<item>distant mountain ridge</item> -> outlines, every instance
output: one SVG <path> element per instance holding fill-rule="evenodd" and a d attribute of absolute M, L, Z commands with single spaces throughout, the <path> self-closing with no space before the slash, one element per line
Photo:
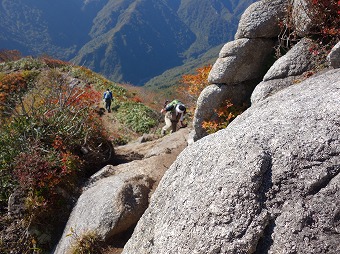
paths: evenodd
<path fill-rule="evenodd" d="M 79 65 L 83 65 L 117 82 L 126 82 L 141 86 L 151 79 L 174 67 L 180 66 L 196 58 L 210 49 L 220 44 L 233 39 L 240 16 L 243 12 L 254 0 L 86 0 L 61 0 L 57 2 L 53 1 L 25 0 L 2 0 L 0 11 L 2 21 L 0 25 L 0 48 L 17 49 L 26 54 L 38 55 L 43 53 L 65 60 L 69 60 Z"/>

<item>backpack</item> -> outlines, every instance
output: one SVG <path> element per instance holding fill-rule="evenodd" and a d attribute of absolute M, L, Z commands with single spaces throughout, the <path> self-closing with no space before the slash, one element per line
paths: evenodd
<path fill-rule="evenodd" d="M 167 108 L 169 106 L 173 106 L 174 107 L 178 104 L 183 104 L 178 100 L 176 99 L 174 100 L 167 105 Z"/>
<path fill-rule="evenodd" d="M 166 105 L 166 111 L 170 111 L 175 110 L 176 106 L 179 105 L 183 105 L 184 107 L 184 104 L 180 101 L 176 99 L 172 101 Z"/>
<path fill-rule="evenodd" d="M 110 91 L 106 91 L 104 97 L 105 100 L 111 100 L 112 98 L 112 92 Z"/>

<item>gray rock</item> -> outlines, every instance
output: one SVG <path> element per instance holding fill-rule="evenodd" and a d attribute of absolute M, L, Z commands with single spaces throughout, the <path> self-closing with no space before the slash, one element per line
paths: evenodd
<path fill-rule="evenodd" d="M 8 208 L 7 206 L 9 216 L 18 216 L 27 212 L 27 208 L 25 205 L 25 196 L 22 190 L 18 188 L 14 190 L 9 197 L 8 202 Z"/>
<path fill-rule="evenodd" d="M 314 66 L 312 63 L 313 56 L 310 50 L 312 47 L 314 42 L 311 39 L 303 38 L 284 55 L 275 62 L 264 76 L 263 81 L 266 81 L 274 79 L 285 78 L 289 76 L 294 76 L 299 75 L 306 71 L 311 70 Z"/>
<path fill-rule="evenodd" d="M 166 173 L 151 199 L 151 204 L 138 223 L 132 236 L 124 248 L 123 254 L 211 253 L 340 253 L 339 243 L 340 193 L 340 102 L 339 98 L 340 84 L 340 70 L 334 70 L 289 87 L 254 105 L 231 123 L 226 129 L 201 139 L 185 149 Z"/>
<path fill-rule="evenodd" d="M 273 51 L 274 41 L 269 39 L 237 39 L 239 40 L 231 41 L 224 45 L 220 52 L 219 57 L 214 64 L 209 74 L 208 79 L 209 83 L 234 85 L 248 80 L 252 80 L 263 76 L 268 69 L 266 69 L 266 62 Z"/>
<path fill-rule="evenodd" d="M 192 145 L 195 141 L 195 138 L 196 134 L 195 130 L 193 130 L 189 133 L 188 138 L 188 145 Z"/>
<path fill-rule="evenodd" d="M 119 233 L 123 232 L 136 223 L 147 207 L 148 205 L 148 197 L 151 187 L 151 179 L 142 175 L 137 176 L 130 173 L 121 173 L 100 180 L 84 191 L 78 200 L 70 216 L 61 239 L 53 253 L 58 254 L 69 253 L 76 242 L 78 238 L 91 232 L 97 235 L 100 240 L 106 241 Z"/>
<path fill-rule="evenodd" d="M 289 86 L 293 85 L 296 78 L 297 77 L 286 77 L 288 78 L 280 79 L 275 79 L 267 81 L 264 81 L 258 84 L 255 88 L 251 96 L 251 103 L 252 105 L 261 101 L 281 90 Z"/>
<path fill-rule="evenodd" d="M 241 17 L 239 22 L 238 29 L 235 35 L 235 39 L 248 38 L 271 38 L 276 37 L 280 34 L 279 19 L 283 17 L 286 11 L 287 0 L 262 0 L 254 3 L 247 8 Z"/>
<path fill-rule="evenodd" d="M 247 101 L 254 87 L 254 84 L 244 82 L 237 85 L 221 85 L 213 84 L 205 88 L 201 93 L 197 101 L 196 108 L 194 115 L 193 124 L 195 132 L 193 139 L 196 141 L 201 138 L 209 134 L 203 129 L 202 124 L 204 121 L 208 121 L 212 120 L 216 118 L 216 114 L 215 110 L 227 99 L 231 101 L 235 104 L 240 105 L 246 101 Z"/>
<path fill-rule="evenodd" d="M 139 143 L 143 143 L 147 142 L 152 141 L 158 138 L 156 134 L 148 134 L 144 133 L 142 136 L 137 139 L 138 144 Z"/>
<path fill-rule="evenodd" d="M 311 11 L 308 9 L 310 9 L 309 4 L 306 0 L 293 0 L 292 18 L 295 29 L 294 33 L 295 32 L 298 36 L 303 37 L 309 34 L 311 29 L 313 25 L 310 16 Z"/>
<path fill-rule="evenodd" d="M 339 68 L 340 66 L 340 42 L 338 42 L 332 49 L 330 53 L 328 54 L 327 59 L 331 67 L 335 68 Z"/>

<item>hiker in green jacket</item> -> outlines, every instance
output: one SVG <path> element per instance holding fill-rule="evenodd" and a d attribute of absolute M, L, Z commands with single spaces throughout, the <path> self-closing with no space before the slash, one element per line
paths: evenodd
<path fill-rule="evenodd" d="M 161 134 L 165 135 L 166 131 L 171 127 L 171 133 L 176 132 L 178 122 L 182 123 L 181 124 L 181 127 L 185 127 L 187 126 L 183 123 L 185 112 L 186 114 L 186 108 L 184 104 L 180 101 L 176 99 L 169 103 L 168 102 L 170 101 L 166 101 L 163 108 L 162 107 L 161 113 L 165 113 L 165 125 L 162 129 Z"/>

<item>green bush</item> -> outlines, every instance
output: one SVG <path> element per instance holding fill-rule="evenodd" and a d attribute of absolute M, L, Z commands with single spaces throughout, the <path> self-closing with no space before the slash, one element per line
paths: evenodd
<path fill-rule="evenodd" d="M 117 115 L 118 120 L 134 131 L 138 133 L 148 133 L 152 127 L 156 126 L 158 122 L 157 116 L 155 112 L 143 104 L 136 102 L 122 102 L 118 110 Z"/>

